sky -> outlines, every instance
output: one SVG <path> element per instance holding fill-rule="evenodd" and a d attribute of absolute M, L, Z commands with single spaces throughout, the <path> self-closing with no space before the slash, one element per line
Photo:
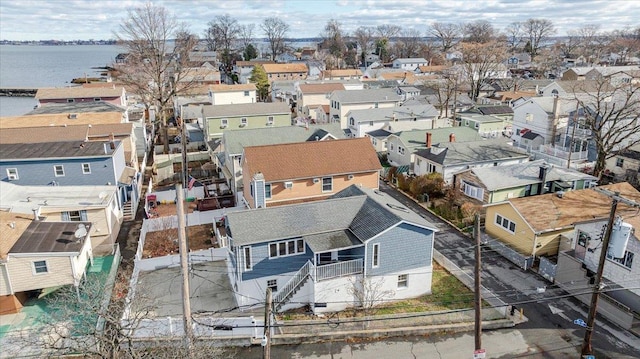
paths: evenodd
<path fill-rule="evenodd" d="M 480 20 L 488 20 L 498 29 L 504 29 L 508 24 L 534 17 L 551 20 L 557 28 L 557 35 L 563 36 L 570 30 L 589 24 L 599 24 L 603 30 L 621 29 L 640 25 L 640 0 L 609 0 L 601 1 L 577 0 L 354 0 L 154 0 L 153 3 L 163 6 L 180 21 L 188 24 L 191 31 L 202 37 L 210 21 L 217 16 L 227 14 L 238 20 L 240 24 L 255 23 L 255 37 L 263 37 L 259 24 L 267 17 L 277 16 L 291 26 L 287 36 L 292 38 L 319 37 L 328 19 L 336 19 L 342 24 L 345 31 L 351 34 L 357 27 L 395 24 L 405 29 L 414 28 L 425 36 L 430 24 L 434 22 L 446 22 L 459 23 Z M 127 14 L 127 9 L 139 7 L 146 2 L 139 0 L 0 0 L 0 40 L 103 40 L 112 39 L 120 24 Z"/>

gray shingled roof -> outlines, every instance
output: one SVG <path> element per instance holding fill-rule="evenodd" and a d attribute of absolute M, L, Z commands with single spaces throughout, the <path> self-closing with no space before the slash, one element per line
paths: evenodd
<path fill-rule="evenodd" d="M 437 153 L 434 148 L 425 149 L 417 152 L 416 155 L 447 166 L 469 163 L 473 163 L 514 158 L 527 158 L 527 154 L 512 146 L 505 143 L 504 139 L 495 139 L 491 140 L 485 140 L 460 143 L 458 142 L 441 144 L 438 148 L 445 148 L 442 152 Z"/>
<path fill-rule="evenodd" d="M 331 100 L 338 101 L 343 104 L 358 103 L 385 102 L 397 102 L 401 101 L 401 98 L 394 89 L 386 88 L 380 89 L 350 90 L 342 90 L 334 91 L 331 96 Z"/>
<path fill-rule="evenodd" d="M 228 116 L 245 116 L 264 115 L 289 114 L 290 110 L 288 104 L 281 102 L 276 102 L 272 103 L 255 103 L 241 104 L 219 105 L 203 105 L 203 116 L 209 118 L 218 118 Z"/>
<path fill-rule="evenodd" d="M 389 196 L 381 192 L 358 187 L 354 185 L 325 200 L 236 212 L 227 214 L 228 225 L 235 245 L 244 245 L 297 237 L 312 238 L 315 248 L 325 250 L 333 245 L 351 246 L 357 244 L 356 239 L 363 242 L 375 236 L 394 225 L 404 221 L 435 230 L 436 227 Z M 351 233 L 355 238 L 347 234 L 338 234 L 345 231 Z M 316 243 L 323 241 L 333 241 L 333 243 Z"/>
<path fill-rule="evenodd" d="M 362 245 L 362 242 L 357 238 L 348 230 L 342 230 L 338 231 L 319 234 L 314 234 L 306 236 L 302 236 L 305 242 L 311 249 L 315 253 L 325 252 L 336 249 L 347 248 Z"/>
<path fill-rule="evenodd" d="M 331 123 L 333 124 L 310 125 L 308 129 L 298 126 L 276 127 L 270 127 L 241 130 L 231 130 L 223 133 L 223 140 L 225 151 L 231 155 L 241 155 L 244 147 L 291 143 L 304 142 L 315 138 L 315 135 L 319 135 L 318 131 L 325 131 L 337 138 L 345 138 L 340 127 L 340 123 Z"/>
<path fill-rule="evenodd" d="M 439 143 L 448 142 L 450 134 L 454 133 L 456 142 L 464 142 L 481 140 L 482 138 L 476 130 L 468 127 L 458 126 L 460 127 L 441 128 L 426 130 L 414 130 L 398 132 L 394 134 L 399 137 L 407 148 L 413 150 L 421 148 L 426 148 L 426 133 L 428 132 L 432 134 L 432 144 L 434 145 Z"/>
<path fill-rule="evenodd" d="M 549 166 L 546 177 L 546 181 L 555 181 L 598 180 L 593 176 L 571 169 L 556 167 L 549 165 L 543 160 L 529 162 L 505 166 L 481 167 L 470 169 L 485 186 L 488 190 L 493 191 L 506 188 L 518 187 L 541 182 L 539 178 L 539 171 L 541 166 L 545 165 Z"/>
<path fill-rule="evenodd" d="M 3 161 L 12 160 L 33 160 L 47 158 L 62 158 L 95 157 L 108 157 L 113 155 L 114 150 L 110 149 L 108 142 L 88 142 L 72 141 L 70 142 L 50 142 L 34 144 L 0 144 L 0 151 Z M 121 141 L 115 141 L 118 147 Z"/>
<path fill-rule="evenodd" d="M 378 129 L 376 130 L 370 131 L 366 133 L 368 136 L 378 138 L 387 138 L 390 134 L 391 136 L 392 132 L 382 129 Z"/>

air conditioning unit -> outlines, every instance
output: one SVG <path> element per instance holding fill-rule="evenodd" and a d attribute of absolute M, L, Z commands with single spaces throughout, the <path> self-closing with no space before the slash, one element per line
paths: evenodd
<path fill-rule="evenodd" d="M 247 125 L 243 123 L 238 126 L 240 127 L 244 127 Z"/>
<path fill-rule="evenodd" d="M 227 125 L 221 125 L 220 128 L 222 129 L 227 128 Z"/>
<path fill-rule="evenodd" d="M 349 180 L 352 180 L 354 177 L 355 176 L 351 174 L 347 176 L 348 181 Z"/>
<path fill-rule="evenodd" d="M 313 181 L 313 183 L 319 183 L 320 181 L 320 179 L 318 178 L 314 178 Z"/>
<path fill-rule="evenodd" d="M 284 182 L 284 184 L 285 188 L 290 189 L 293 187 L 293 182 L 287 181 L 288 182 Z"/>

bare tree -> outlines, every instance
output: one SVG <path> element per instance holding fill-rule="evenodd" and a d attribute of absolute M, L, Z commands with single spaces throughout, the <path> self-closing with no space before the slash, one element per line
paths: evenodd
<path fill-rule="evenodd" d="M 360 277 L 356 279 L 349 279 L 350 284 L 347 290 L 348 294 L 352 295 L 363 315 L 367 316 L 372 314 L 374 307 L 381 304 L 386 300 L 393 296 L 393 291 L 389 290 L 384 290 L 384 282 L 383 278 L 375 279 L 368 277 Z M 365 328 L 369 323 L 363 322 Z"/>
<path fill-rule="evenodd" d="M 592 134 L 592 140 L 595 145 L 597 153 L 593 175 L 600 178 L 605 168 L 606 160 L 616 155 L 617 151 L 623 151 L 640 142 L 640 87 L 635 84 L 621 83 L 612 83 L 611 78 L 602 76 L 590 84 L 577 84 L 573 94 L 574 98 L 578 103 L 578 107 L 582 109 L 578 121 L 580 125 L 590 130 Z M 580 88 L 592 85 L 596 88 Z"/>
<path fill-rule="evenodd" d="M 540 19 L 530 18 L 523 23 L 523 31 L 528 39 L 529 51 L 533 60 L 538 53 L 539 50 L 542 45 L 549 37 L 554 35 L 556 31 L 554 24 L 549 20 L 545 19 Z"/>
<path fill-rule="evenodd" d="M 376 33 L 379 38 L 383 38 L 388 40 L 399 35 L 401 31 L 401 27 L 396 25 L 385 24 L 376 26 Z"/>
<path fill-rule="evenodd" d="M 324 32 L 319 36 L 322 38 L 322 42 L 320 46 L 321 49 L 328 52 L 328 58 L 332 60 L 327 63 L 327 68 L 330 69 L 339 68 L 343 67 L 343 59 L 347 50 L 341 23 L 334 19 L 329 19 L 324 28 Z"/>
<path fill-rule="evenodd" d="M 420 32 L 416 29 L 411 28 L 402 30 L 399 37 L 395 44 L 393 53 L 399 58 L 409 58 L 418 56 L 421 49 L 421 45 L 423 44 L 422 38 Z"/>
<path fill-rule="evenodd" d="M 467 42 L 478 43 L 486 43 L 493 40 L 496 36 L 496 31 L 493 26 L 489 21 L 485 20 L 476 20 L 476 21 L 464 24 L 462 27 L 463 35 L 463 41 Z"/>
<path fill-rule="evenodd" d="M 222 52 L 220 56 L 225 69 L 229 70 L 231 68 L 234 48 L 240 32 L 240 27 L 237 20 L 233 18 L 228 14 L 218 16 L 208 24 L 208 28 L 206 31 L 206 37 L 213 37 L 206 42 L 209 43 L 215 43 L 217 46 L 217 50 L 221 50 Z"/>
<path fill-rule="evenodd" d="M 511 22 L 505 29 L 505 33 L 507 37 L 508 44 L 510 52 L 515 52 L 522 41 L 522 37 L 523 33 L 522 24 L 521 22 Z"/>
<path fill-rule="evenodd" d="M 289 29 L 289 25 L 284 22 L 284 21 L 277 17 L 268 17 L 262 22 L 260 26 L 263 31 L 269 42 L 271 54 L 271 60 L 275 61 L 276 56 L 284 51 L 285 45 L 285 41 L 286 35 Z"/>
<path fill-rule="evenodd" d="M 564 41 L 558 41 L 556 44 L 558 51 L 559 49 L 560 55 L 564 58 L 568 58 L 576 55 L 576 51 L 580 46 L 580 41 L 578 33 L 576 30 L 569 30 L 566 37 Z"/>
<path fill-rule="evenodd" d="M 577 29 L 574 33 L 577 38 L 578 45 L 580 50 L 580 54 L 591 64 L 596 63 L 599 61 L 609 42 L 609 36 L 604 35 L 600 30 L 600 25 L 594 24 L 587 24 Z"/>
<path fill-rule="evenodd" d="M 434 36 L 440 41 L 441 45 L 441 51 L 446 54 L 455 44 L 457 40 L 461 34 L 460 28 L 457 24 L 449 23 L 445 23 L 435 22 L 431 24 L 430 33 Z"/>
<path fill-rule="evenodd" d="M 252 23 L 244 25 L 240 25 L 239 30 L 239 37 L 242 43 L 242 48 L 245 49 L 249 45 L 250 45 L 253 39 L 254 34 L 255 24 Z"/>
<path fill-rule="evenodd" d="M 366 57 L 369 54 L 373 47 L 374 32 L 373 28 L 369 27 L 361 26 L 356 29 L 353 35 L 362 54 L 360 54 L 362 63 L 364 65 Z"/>
<path fill-rule="evenodd" d="M 167 138 L 167 111 L 173 106 L 169 105 L 175 96 L 188 91 L 195 86 L 194 82 L 185 82 L 180 80 L 188 78 L 189 58 L 185 55 L 197 45 L 197 41 L 178 41 L 172 53 L 167 41 L 174 38 L 181 33 L 184 40 L 194 40 L 196 36 L 186 36 L 186 26 L 177 22 L 174 17 L 163 7 L 147 3 L 144 6 L 129 10 L 126 18 L 122 20 L 118 32 L 114 34 L 119 44 L 127 50 L 130 59 L 126 64 L 117 66 L 116 78 L 130 88 L 134 94 L 140 96 L 148 107 L 155 105 L 157 107 L 164 136 L 164 149 L 167 153 L 169 149 Z M 175 85 L 181 82 L 181 86 Z"/>
<path fill-rule="evenodd" d="M 467 83 L 471 89 L 470 96 L 475 102 L 479 95 L 482 84 L 488 79 L 495 75 L 497 71 L 506 59 L 506 49 L 503 41 L 499 40 L 494 40 L 484 43 L 464 42 L 459 45 L 463 56 L 463 72 Z"/>

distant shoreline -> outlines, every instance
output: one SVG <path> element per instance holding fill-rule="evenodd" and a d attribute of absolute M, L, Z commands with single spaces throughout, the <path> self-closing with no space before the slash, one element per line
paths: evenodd
<path fill-rule="evenodd" d="M 37 89 L 27 88 L 0 88 L 0 96 L 5 97 L 35 97 L 35 95 L 37 91 Z"/>

